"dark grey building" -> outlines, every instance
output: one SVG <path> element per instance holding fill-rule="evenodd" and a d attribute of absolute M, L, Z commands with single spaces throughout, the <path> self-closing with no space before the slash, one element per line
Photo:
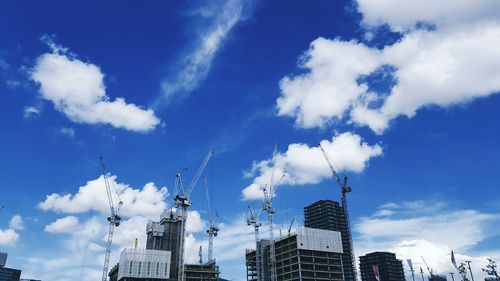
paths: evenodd
<path fill-rule="evenodd" d="M 306 228 L 298 228 L 296 233 L 279 239 L 275 241 L 276 266 L 276 279 L 279 281 L 325 281 L 330 280 L 339 281 L 343 281 L 342 262 L 342 253 L 341 236 L 339 232 L 318 229 Z M 246 250 L 247 281 L 256 280 L 260 269 L 256 266 L 256 250 Z M 261 243 L 263 256 L 266 261 L 262 265 L 260 270 L 265 271 L 261 280 L 265 281 L 269 280 L 270 272 L 270 243 Z"/>
<path fill-rule="evenodd" d="M 305 227 L 315 228 L 340 232 L 341 234 L 343 254 L 342 255 L 342 262 L 345 281 L 355 281 L 355 262 L 352 258 L 351 247 L 352 242 L 348 234 L 346 217 L 339 203 L 331 200 L 320 200 L 304 208 L 304 223 Z"/>
<path fill-rule="evenodd" d="M 361 276 L 362 281 L 377 281 L 373 272 L 373 265 L 377 265 L 381 281 L 405 281 L 404 271 L 402 261 L 397 259 L 395 253 L 385 252 L 373 252 L 359 257 L 360 263 L 359 265 Z"/>
<path fill-rule="evenodd" d="M 433 276 L 429 276 L 428 280 L 431 281 L 447 281 L 447 279 L 445 275 L 431 275 Z"/>
<path fill-rule="evenodd" d="M 0 251 L 0 281 L 19 281 L 20 279 L 21 274 L 21 270 L 9 268 L 5 267 L 7 260 L 7 253 L 1 253 Z"/>
<path fill-rule="evenodd" d="M 146 249 L 150 250 L 171 251 L 170 260 L 170 280 L 177 280 L 178 270 L 177 262 L 179 253 L 179 240 L 182 236 L 181 229 L 180 228 L 182 220 L 182 214 L 174 210 L 167 210 L 162 214 L 159 222 L 150 221 L 147 225 L 147 238 Z"/>

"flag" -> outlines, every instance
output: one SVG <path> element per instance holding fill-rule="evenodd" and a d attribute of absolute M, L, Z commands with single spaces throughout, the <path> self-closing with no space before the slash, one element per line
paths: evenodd
<path fill-rule="evenodd" d="M 451 261 L 455 268 L 458 269 L 456 262 L 456 261 L 453 250 L 451 252 Z"/>
<path fill-rule="evenodd" d="M 412 270 L 413 272 L 413 270 L 412 260 L 411 259 L 407 259 L 407 262 L 411 272 Z"/>
<path fill-rule="evenodd" d="M 376 264 L 372 265 L 372 269 L 375 277 L 377 280 L 378 281 L 380 281 L 379 271 L 378 266 L 379 265 Z"/>

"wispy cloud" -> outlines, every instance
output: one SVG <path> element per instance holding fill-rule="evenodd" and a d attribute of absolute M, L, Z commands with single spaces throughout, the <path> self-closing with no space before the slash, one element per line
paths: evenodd
<path fill-rule="evenodd" d="M 209 19 L 210 23 L 197 34 L 198 39 L 192 48 L 188 49 L 180 58 L 177 63 L 172 75 L 168 75 L 161 83 L 161 93 L 154 103 L 156 107 L 166 106 L 171 103 L 174 99 L 179 100 L 185 98 L 203 82 L 211 69 L 212 63 L 218 51 L 221 47 L 236 24 L 245 18 L 246 11 L 249 10 L 251 1 L 237 0 L 214 1 L 207 6 L 196 10 L 196 15 Z"/>

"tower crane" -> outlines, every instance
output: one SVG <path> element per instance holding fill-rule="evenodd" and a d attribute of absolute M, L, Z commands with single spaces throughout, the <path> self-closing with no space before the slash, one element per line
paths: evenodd
<path fill-rule="evenodd" d="M 433 276 L 434 278 L 433 270 L 430 268 L 429 267 L 427 263 L 426 262 L 426 261 L 422 255 L 421 257 L 432 279 Z"/>
<path fill-rule="evenodd" d="M 188 190 L 184 190 L 182 182 L 181 174 L 177 172 L 176 178 L 175 189 L 177 193 L 174 199 L 175 206 L 181 210 L 180 237 L 178 244 L 178 255 L 177 259 L 178 277 L 178 281 L 185 281 L 184 268 L 184 260 L 183 262 L 184 255 L 185 225 L 187 217 L 187 210 L 192 204 L 189 198 L 195 186 L 199 180 L 209 161 L 213 155 L 213 151 L 209 151 L 206 155 L 187 189 Z"/>
<path fill-rule="evenodd" d="M 251 207 L 249 206 L 248 205 L 249 212 L 249 216 L 247 219 L 247 225 L 251 226 L 250 225 L 254 227 L 255 234 L 256 248 L 256 257 L 257 277 L 257 281 L 261 281 L 263 280 L 262 275 L 262 273 L 260 269 L 260 259 L 259 238 L 259 227 L 263 224 L 259 222 L 258 221 L 260 215 L 260 211 L 256 217 Z"/>
<path fill-rule="evenodd" d="M 100 157 L 100 160 L 102 168 L 102 172 L 109 204 L 110 208 L 110 215 L 107 219 L 109 222 L 109 227 L 106 248 L 104 264 L 102 277 L 102 281 L 106 281 L 108 272 L 109 263 L 111 247 L 114 232 L 114 228 L 119 226 L 121 221 L 121 217 L 119 216 L 119 212 L 121 207 L 123 203 L 120 199 L 118 194 L 116 190 L 114 190 L 119 200 L 120 200 L 117 207 L 115 210 L 112 194 L 111 188 L 109 182 L 109 176 L 106 171 L 106 167 L 102 157 Z"/>
<path fill-rule="evenodd" d="M 268 216 L 269 226 L 270 248 L 271 270 L 271 276 L 270 280 L 275 281 L 277 276 L 276 271 L 275 246 L 274 244 L 273 231 L 273 217 L 276 212 L 272 205 L 272 199 L 275 193 L 277 187 L 283 179 L 284 175 L 283 174 L 278 182 L 274 182 L 276 163 L 276 157 L 278 150 L 278 144 L 276 144 L 273 154 L 272 161 L 272 172 L 269 186 L 265 186 L 263 189 L 264 197 L 262 210 L 267 212 Z"/>
<path fill-rule="evenodd" d="M 342 182 L 334 167 L 332 161 L 331 161 L 323 147 L 319 143 L 319 147 L 324 157 L 327 162 L 332 173 L 341 190 L 342 209 L 345 216 L 346 221 L 347 237 L 348 238 L 351 255 L 352 266 L 353 270 L 353 280 L 356 281 L 357 279 L 357 272 L 356 268 L 354 251 L 352 241 L 352 236 L 351 232 L 349 215 L 347 203 L 347 193 L 351 192 L 351 188 L 348 184 L 348 179 L 345 175 Z"/>
<path fill-rule="evenodd" d="M 294 216 L 289 226 L 288 231 L 288 236 L 290 236 L 293 224 L 294 224 L 296 218 Z"/>
<path fill-rule="evenodd" d="M 209 220 L 209 227 L 207 231 L 207 232 L 209 236 L 208 255 L 208 261 L 209 265 L 213 260 L 212 258 L 213 250 L 213 237 L 217 237 L 219 229 L 214 221 L 212 214 L 211 207 L 211 202 L 209 194 L 208 185 L 206 178 L 204 177 L 205 188 L 207 201 Z"/>

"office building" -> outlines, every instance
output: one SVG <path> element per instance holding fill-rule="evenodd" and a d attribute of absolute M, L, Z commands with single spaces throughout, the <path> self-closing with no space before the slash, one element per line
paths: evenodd
<path fill-rule="evenodd" d="M 377 281 L 374 272 L 373 267 L 377 265 L 380 280 L 387 281 L 405 281 L 404 271 L 402 261 L 397 259 L 395 253 L 385 252 L 373 252 L 360 257 L 359 259 L 360 263 L 359 265 L 361 276 L 362 281 Z"/>
<path fill-rule="evenodd" d="M 350 236 L 348 235 L 347 220 L 342 208 L 339 203 L 331 200 L 320 200 L 304 208 L 304 225 L 305 227 L 336 231 L 341 233 L 343 255 L 342 253 L 342 259 L 344 278 L 347 281 L 355 281 L 355 262 L 352 257 L 351 247 L 352 243 Z"/>
<path fill-rule="evenodd" d="M 279 281 L 296 281 L 343 280 L 341 234 L 336 231 L 308 228 L 303 227 L 297 229 L 296 233 L 279 239 L 275 241 L 276 267 L 276 279 Z M 265 270 L 262 272 L 263 280 L 268 280 L 271 274 L 270 257 L 270 243 L 261 243 L 262 249 L 262 256 L 265 260 L 260 269 L 257 266 L 255 250 L 246 250 L 247 280 L 250 281 L 256 280 L 260 270 Z"/>

